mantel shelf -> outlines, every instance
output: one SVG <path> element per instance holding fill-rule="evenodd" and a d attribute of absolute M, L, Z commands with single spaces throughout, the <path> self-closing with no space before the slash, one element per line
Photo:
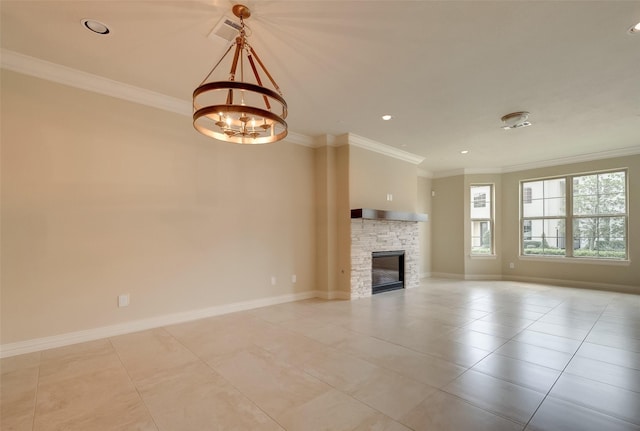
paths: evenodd
<path fill-rule="evenodd" d="M 394 211 L 379 210 L 375 209 L 361 208 L 360 209 L 351 209 L 351 218 L 354 219 L 387 220 L 413 222 L 424 222 L 428 221 L 428 214 L 413 213 Z"/>

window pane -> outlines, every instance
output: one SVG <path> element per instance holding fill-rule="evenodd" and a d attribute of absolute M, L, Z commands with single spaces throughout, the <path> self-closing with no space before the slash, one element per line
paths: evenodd
<path fill-rule="evenodd" d="M 490 221 L 472 221 L 471 224 L 472 237 L 471 252 L 473 254 L 492 254 L 492 242 L 490 226 L 491 226 Z"/>
<path fill-rule="evenodd" d="M 604 173 L 598 175 L 598 192 L 601 194 L 609 193 L 620 194 L 624 194 L 626 186 L 625 172 L 615 172 L 611 173 Z"/>
<path fill-rule="evenodd" d="M 524 190 L 527 190 L 527 194 L 528 200 L 523 201 L 523 217 L 538 217 L 543 215 L 543 181 L 530 182 L 522 183 L 523 191 L 524 196 Z"/>
<path fill-rule="evenodd" d="M 573 215 L 591 215 L 622 214 L 626 214 L 626 185 L 625 172 L 607 173 L 581 176 L 573 178 Z"/>
<path fill-rule="evenodd" d="M 544 180 L 544 198 L 564 198 L 565 194 L 565 178 L 560 179 Z"/>
<path fill-rule="evenodd" d="M 545 199 L 544 204 L 544 216 L 563 216 L 565 213 L 565 198 L 564 197 L 560 198 L 553 198 Z"/>
<path fill-rule="evenodd" d="M 472 219 L 480 218 L 487 219 L 491 218 L 491 185 L 484 185 L 480 186 L 470 186 L 470 192 L 471 198 L 470 215 Z"/>
<path fill-rule="evenodd" d="M 625 217 L 582 217 L 574 219 L 574 238 L 573 245 L 575 257 L 614 258 L 626 258 L 626 221 Z"/>
<path fill-rule="evenodd" d="M 564 219 L 539 219 L 537 220 L 530 220 L 530 232 L 524 232 L 529 227 L 525 224 L 523 224 L 523 253 L 526 255 L 565 255 L 565 223 Z"/>
<path fill-rule="evenodd" d="M 558 216 L 564 216 L 566 212 L 566 197 L 565 179 L 554 179 L 552 180 L 546 180 L 522 183 L 522 196 L 525 197 L 525 189 L 527 200 L 523 199 L 523 217 Z"/>
<path fill-rule="evenodd" d="M 573 200 L 573 215 L 590 215 L 597 214 L 597 210 L 598 202 L 597 195 L 589 195 L 586 194 L 582 195 L 574 195 Z"/>

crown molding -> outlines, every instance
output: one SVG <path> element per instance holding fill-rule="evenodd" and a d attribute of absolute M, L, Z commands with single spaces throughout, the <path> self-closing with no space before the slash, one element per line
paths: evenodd
<path fill-rule="evenodd" d="M 1 66 L 5 69 L 62 84 L 152 107 L 187 116 L 192 116 L 192 106 L 189 102 L 99 76 L 8 50 L 3 49 L 1 53 Z"/>
<path fill-rule="evenodd" d="M 289 132 L 284 140 L 291 143 L 311 148 L 316 148 L 319 146 L 316 142 L 316 140 L 306 135 L 291 131 L 287 131 Z"/>
<path fill-rule="evenodd" d="M 502 168 L 502 173 L 514 172 L 540 168 L 577 163 L 606 159 L 636 155 L 640 154 L 640 145 L 636 146 L 618 149 L 592 153 L 549 160 L 524 164 L 510 166 Z"/>
<path fill-rule="evenodd" d="M 375 152 L 407 162 L 417 165 L 421 163 L 426 158 L 377 142 L 352 133 L 340 136 L 347 136 L 348 144 Z"/>

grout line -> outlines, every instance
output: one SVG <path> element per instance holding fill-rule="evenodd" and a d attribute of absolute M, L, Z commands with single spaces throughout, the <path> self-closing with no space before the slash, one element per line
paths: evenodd
<path fill-rule="evenodd" d="M 564 367 L 558 376 L 545 395 L 543 399 L 538 406 L 529 419 L 525 427 L 525 429 L 527 428 L 535 415 L 545 401 L 549 396 L 551 392 L 557 383 L 564 374 L 566 369 L 574 358 L 597 323 L 599 321 L 610 302 L 609 301 L 605 307 L 602 310 L 597 318 L 583 339 L 578 347 Z"/>
<path fill-rule="evenodd" d="M 113 343 L 111 337 L 109 337 L 108 340 L 113 350 L 118 358 L 121 365 L 127 375 L 129 381 L 135 390 L 139 397 L 139 398 L 157 430 L 161 430 L 157 423 L 147 404 L 138 387 L 133 380 L 128 369 L 123 361 L 119 351 Z"/>

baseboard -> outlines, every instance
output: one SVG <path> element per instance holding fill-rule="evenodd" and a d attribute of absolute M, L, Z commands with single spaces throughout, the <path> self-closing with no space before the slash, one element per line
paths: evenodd
<path fill-rule="evenodd" d="M 587 282 L 572 280 L 555 279 L 538 277 L 516 276 L 503 276 L 502 281 L 511 281 L 526 282 L 540 284 L 545 284 L 568 287 L 615 292 L 621 293 L 640 294 L 640 286 L 636 286 Z"/>
<path fill-rule="evenodd" d="M 434 278 L 455 279 L 460 280 L 464 279 L 464 274 L 451 273 L 435 272 L 431 272 L 430 277 L 430 278 Z"/>
<path fill-rule="evenodd" d="M 318 298 L 329 300 L 350 300 L 350 293 L 346 292 L 336 291 L 325 292 L 327 291 L 315 291 L 315 296 Z"/>
<path fill-rule="evenodd" d="M 35 352 L 58 347 L 131 333 L 194 320 L 221 315 L 289 302 L 313 298 L 321 295 L 316 291 L 303 292 L 240 302 L 184 312 L 176 313 L 114 325 L 107 326 L 18 342 L 0 345 L 0 358 Z"/>
<path fill-rule="evenodd" d="M 503 280 L 503 276 L 500 274 L 465 274 L 464 279 L 467 280 L 493 280 L 498 281 Z"/>

